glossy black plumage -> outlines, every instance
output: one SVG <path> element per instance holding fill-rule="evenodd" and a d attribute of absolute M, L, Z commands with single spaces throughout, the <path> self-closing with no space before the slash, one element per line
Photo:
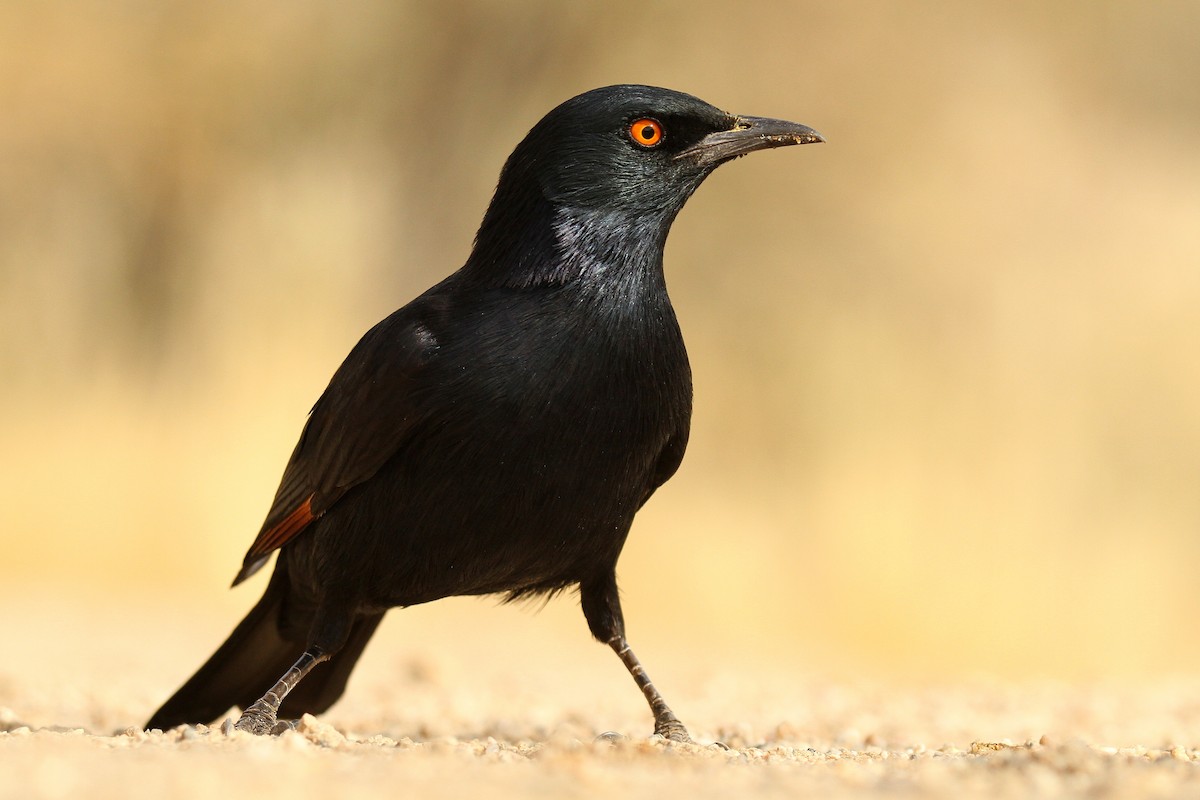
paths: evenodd
<path fill-rule="evenodd" d="M 348 355 L 310 414 L 261 531 L 234 582 L 240 583 L 279 549 L 275 570 L 263 598 L 212 657 L 146 724 L 157 728 L 210 721 L 234 704 L 246 709 L 237 727 L 266 733 L 283 717 L 322 712 L 339 697 L 353 665 L 386 609 L 452 596 L 499 593 L 517 597 L 578 587 L 591 633 L 617 651 L 651 703 L 657 732 L 680 740 L 688 737 L 627 648 L 614 569 L 636 511 L 678 468 L 688 439 L 692 381 L 683 340 L 665 288 L 662 257 L 669 226 L 692 192 L 718 164 L 753 150 L 822 140 L 813 130 L 793 123 L 729 115 L 689 95 L 645 86 L 616 86 L 581 94 L 550 112 L 515 149 L 505 166 L 466 265 L 371 329 Z M 662 141 L 648 148 L 631 135 L 631 124 L 648 119 L 662 130 Z"/>

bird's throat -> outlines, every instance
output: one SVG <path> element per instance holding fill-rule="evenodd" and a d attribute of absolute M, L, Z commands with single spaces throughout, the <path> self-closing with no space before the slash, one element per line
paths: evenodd
<path fill-rule="evenodd" d="M 663 253 L 670 222 L 648 216 L 632 216 L 614 211 L 563 207 L 556 210 L 553 228 L 557 252 L 556 266 L 557 282 L 581 281 L 619 284 L 644 283 L 660 288 L 663 282 Z"/>

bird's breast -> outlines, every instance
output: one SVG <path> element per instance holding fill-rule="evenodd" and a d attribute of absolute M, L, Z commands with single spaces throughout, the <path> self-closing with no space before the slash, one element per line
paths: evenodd
<path fill-rule="evenodd" d="M 668 306 L 623 323 L 571 296 L 522 293 L 472 308 L 468 321 L 432 330 L 438 345 L 424 375 L 425 396 L 415 399 L 421 422 L 371 490 L 380 493 L 378 529 L 403 542 L 404 558 L 379 566 L 393 576 L 386 583 L 404 588 L 387 601 L 407 605 L 447 594 L 540 591 L 568 585 L 615 563 L 635 512 L 662 479 L 662 455 L 685 441 L 691 406 L 690 372 L 678 327 Z M 414 564 L 429 567 L 416 576 Z"/>
<path fill-rule="evenodd" d="M 480 460 L 539 465 L 538 472 L 594 467 L 595 473 L 624 473 L 636 483 L 648 471 L 667 440 L 687 429 L 691 410 L 691 377 L 686 352 L 675 316 L 664 293 L 654 293 L 638 302 L 617 293 L 582 292 L 569 287 L 540 293 L 522 292 L 496 298 L 475 312 L 463 338 L 439 336 L 442 369 L 438 377 L 439 399 L 454 398 L 439 409 L 431 409 L 451 436 L 460 436 Z"/>

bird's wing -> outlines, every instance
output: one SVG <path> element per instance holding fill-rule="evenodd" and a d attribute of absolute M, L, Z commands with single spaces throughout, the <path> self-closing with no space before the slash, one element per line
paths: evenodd
<path fill-rule="evenodd" d="M 438 343 L 423 318 L 426 305 L 418 300 L 389 316 L 365 334 L 344 361 L 313 408 L 285 471 L 264 525 L 248 551 L 234 586 L 257 571 L 267 560 L 270 553 L 287 543 L 327 510 L 350 488 L 372 477 L 398 449 L 420 415 L 413 398 L 418 377 L 437 353 Z"/>

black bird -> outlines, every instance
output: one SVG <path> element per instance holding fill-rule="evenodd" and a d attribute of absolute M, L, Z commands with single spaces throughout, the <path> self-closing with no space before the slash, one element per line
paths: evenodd
<path fill-rule="evenodd" d="M 309 415 L 261 531 L 247 553 L 234 586 L 261 568 L 276 549 L 280 553 L 264 596 L 213 655 L 147 722 L 148 729 L 210 722 L 236 704 L 244 709 L 235 727 L 260 734 L 279 729 L 278 718 L 323 712 L 340 697 L 353 667 L 386 610 L 458 595 L 505 594 L 509 599 L 553 594 L 577 585 L 590 632 L 617 653 L 650 703 L 658 735 L 690 742 L 687 731 L 656 690 L 626 641 L 614 569 L 636 512 L 679 467 L 688 440 L 692 397 L 690 365 L 664 282 L 663 251 L 669 228 L 690 195 L 718 165 L 755 150 L 824 141 L 816 131 L 793 122 L 728 114 L 690 95 L 649 86 L 623 85 L 593 90 L 564 102 L 537 123 L 508 159 L 466 265 L 373 327 L 354 347 Z"/>

